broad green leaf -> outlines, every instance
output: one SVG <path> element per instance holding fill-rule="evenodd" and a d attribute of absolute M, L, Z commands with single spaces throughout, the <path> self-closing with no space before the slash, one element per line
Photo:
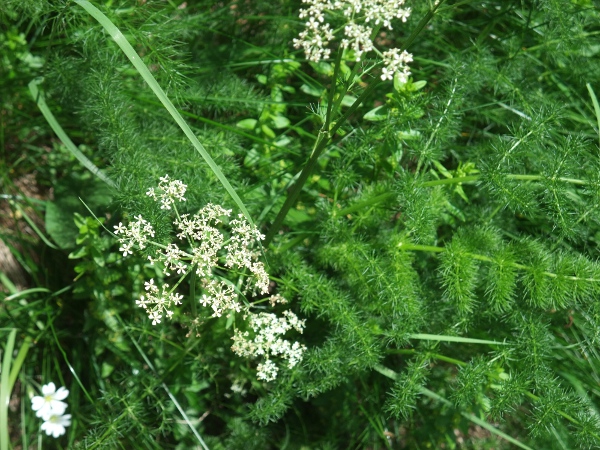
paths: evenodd
<path fill-rule="evenodd" d="M 274 128 L 279 129 L 285 128 L 289 126 L 290 125 L 290 121 L 286 117 L 279 115 L 278 115 L 271 118 Z"/>
<path fill-rule="evenodd" d="M 372 121 L 382 121 L 388 118 L 388 109 L 387 105 L 382 105 L 373 109 L 366 113 L 363 117 L 365 120 Z"/>
<path fill-rule="evenodd" d="M 237 122 L 236 126 L 240 128 L 248 130 L 252 130 L 256 127 L 257 121 L 258 120 L 254 119 L 248 118 L 250 119 L 245 119 L 238 122 Z"/>
<path fill-rule="evenodd" d="M 352 106 L 357 99 L 356 97 L 348 95 L 345 95 L 342 100 L 341 105 L 344 106 L 348 107 Z"/>
<path fill-rule="evenodd" d="M 79 231 L 74 221 L 74 213 L 89 214 L 86 208 L 80 200 L 82 197 L 91 210 L 98 213 L 102 212 L 111 201 L 111 192 L 109 187 L 96 178 L 85 175 L 72 174 L 59 181 L 54 190 L 54 201 L 47 202 L 45 221 L 46 230 L 55 242 L 63 249 L 74 248 Z"/>
<path fill-rule="evenodd" d="M 300 89 L 303 92 L 309 95 L 316 97 L 321 97 L 326 91 L 325 89 L 314 86 L 303 84 Z"/>
<path fill-rule="evenodd" d="M 256 76 L 257 80 L 260 84 L 266 85 L 268 80 L 266 76 L 262 74 L 260 74 Z"/>
<path fill-rule="evenodd" d="M 426 86 L 427 82 L 428 81 L 422 80 L 420 81 L 419 81 L 412 83 L 412 89 L 413 91 L 417 91 L 420 90 Z"/>
<path fill-rule="evenodd" d="M 266 125 L 262 124 L 264 125 L 261 125 L 261 129 L 266 136 L 272 139 L 273 139 L 277 136 L 276 135 L 272 129 Z"/>

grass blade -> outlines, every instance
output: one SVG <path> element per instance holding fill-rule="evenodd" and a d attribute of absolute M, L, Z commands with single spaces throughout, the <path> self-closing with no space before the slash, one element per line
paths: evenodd
<path fill-rule="evenodd" d="M 17 210 L 22 214 L 22 216 L 29 225 L 47 246 L 53 249 L 58 249 L 58 247 L 52 243 L 36 225 L 33 221 L 17 203 L 16 206 Z"/>
<path fill-rule="evenodd" d="M 498 429 L 484 420 L 470 413 L 459 411 L 462 416 L 492 433 L 504 439 L 518 447 L 527 450 L 533 450 L 532 448 L 522 443 L 516 439 Z M 454 408 L 453 403 L 436 393 L 422 386 L 419 391 L 424 395 L 430 398 L 438 401 L 450 407 Z M 374 370 L 391 379 L 397 380 L 399 376 L 396 372 L 382 365 L 378 364 L 374 366 Z"/>
<path fill-rule="evenodd" d="M 586 86 L 590 95 L 594 108 L 595 113 L 597 120 L 598 126 L 599 144 L 600 142 L 600 106 L 598 102 L 597 98 L 593 89 L 589 83 L 586 83 Z"/>
<path fill-rule="evenodd" d="M 87 11 L 105 29 L 128 58 L 159 100 L 167 110 L 189 140 L 206 162 L 235 202 L 249 222 L 249 223 L 254 224 L 244 204 L 219 167 L 208 153 L 204 147 L 199 141 L 183 118 L 162 89 L 154 77 L 125 37 L 109 18 L 87 0 L 73 0 L 79 5 Z"/>
<path fill-rule="evenodd" d="M 8 409 L 11 390 L 11 386 L 9 384 L 11 370 L 10 370 L 16 334 L 17 329 L 12 329 L 11 333 L 10 333 L 4 350 L 0 378 L 0 450 L 9 450 L 9 443 L 8 439 L 9 435 L 8 424 Z"/>
<path fill-rule="evenodd" d="M 12 391 L 20 370 L 24 362 L 28 352 L 32 344 L 32 340 L 30 337 L 26 337 L 17 354 L 17 355 L 13 361 L 12 367 L 9 375 L 8 386 L 9 392 Z"/>
<path fill-rule="evenodd" d="M 21 297 L 40 292 L 43 293 L 50 293 L 51 291 L 46 288 L 43 288 L 39 287 L 37 288 L 32 288 L 21 291 L 16 292 L 8 296 L 3 300 L 6 301 L 11 301 Z"/>
<path fill-rule="evenodd" d="M 61 345 L 52 322 L 50 322 L 50 328 L 56 344 L 64 359 L 64 360 L 73 376 L 84 394 L 92 405 L 94 405 L 95 401 L 86 389 L 84 385 L 78 375 L 75 369 L 71 364 L 69 360 L 68 356 L 66 352 Z"/>
<path fill-rule="evenodd" d="M 43 94 L 38 88 L 38 80 L 32 80 L 28 85 L 30 93 L 47 122 L 58 137 L 65 146 L 80 162 L 83 166 L 100 179 L 113 188 L 116 188 L 115 183 L 111 180 L 96 166 L 81 152 L 68 136 L 64 130 L 60 125 L 50 110 L 45 101 Z"/>
<path fill-rule="evenodd" d="M 492 425 L 476 416 L 473 414 L 460 411 L 461 415 L 470 421 L 496 435 L 504 439 L 518 447 L 527 450 L 533 450 L 532 448 L 522 443 L 516 439 L 498 429 Z M 439 401 L 449 406 L 454 406 L 451 402 L 432 391 L 425 388 L 421 388 L 421 393 L 426 396 Z"/>
<path fill-rule="evenodd" d="M 435 335 L 431 334 L 413 334 L 408 337 L 414 339 L 423 340 L 464 343 L 479 344 L 506 345 L 506 342 L 502 342 L 487 340 L 468 338 L 461 337 L 455 336 Z"/>

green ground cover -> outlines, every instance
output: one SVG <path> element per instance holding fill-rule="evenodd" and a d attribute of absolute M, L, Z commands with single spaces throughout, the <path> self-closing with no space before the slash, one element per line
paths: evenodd
<path fill-rule="evenodd" d="M 339 1 L 3 0 L 0 13 L 0 450 L 37 448 L 264 449 L 581 449 L 600 447 L 600 105 L 600 3 L 588 0 L 419 1 L 385 0 Z"/>

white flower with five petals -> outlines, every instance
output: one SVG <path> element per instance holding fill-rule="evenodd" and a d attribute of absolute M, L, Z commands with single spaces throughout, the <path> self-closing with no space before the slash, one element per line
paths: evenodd
<path fill-rule="evenodd" d="M 60 387 L 57 391 L 54 383 L 50 382 L 42 387 L 42 396 L 34 396 L 32 399 L 32 409 L 36 412 L 36 416 L 46 420 L 53 415 L 58 416 L 62 415 L 65 411 L 67 407 L 66 403 L 62 401 L 69 395 L 69 391 L 65 387 Z"/>
<path fill-rule="evenodd" d="M 48 436 L 52 435 L 55 439 L 62 435 L 66 433 L 66 427 L 71 425 L 71 414 L 62 415 L 53 413 L 46 417 L 44 422 L 41 426 L 41 429 L 46 432 Z"/>

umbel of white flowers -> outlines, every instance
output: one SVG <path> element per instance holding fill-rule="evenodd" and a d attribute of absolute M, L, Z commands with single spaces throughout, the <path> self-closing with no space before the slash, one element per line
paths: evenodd
<path fill-rule="evenodd" d="M 179 215 L 176 202 L 184 202 L 187 186 L 178 180 L 172 180 L 166 175 L 160 178 L 158 188 L 150 188 L 145 194 L 161 204 L 161 209 L 173 210 L 176 217 L 173 224 L 178 231 L 177 237 L 181 243 L 170 243 L 165 246 L 151 241 L 155 234 L 152 225 L 138 214 L 126 227 L 121 223 L 114 227 L 121 245 L 120 250 L 125 258 L 132 253 L 133 248 L 145 249 L 149 244 L 159 247 L 155 257 L 148 257 L 151 264 L 159 263 L 165 276 L 177 275 L 182 278 L 193 271 L 198 275 L 204 292 L 199 301 L 205 307 L 211 307 L 213 318 L 243 311 L 253 333 L 236 331 L 232 350 L 240 356 L 253 358 L 264 357 L 264 362 L 258 365 L 258 378 L 267 381 L 275 379 L 278 369 L 270 357 L 277 356 L 288 361 L 288 367 L 292 368 L 301 361 L 306 347 L 296 342 L 292 344 L 280 337 L 289 330 L 294 329 L 301 333 L 305 322 L 300 320 L 291 312 L 285 310 L 283 319 L 268 313 L 253 314 L 240 300 L 235 286 L 229 281 L 214 276 L 213 269 L 236 269 L 249 275 L 243 293 L 267 294 L 269 290 L 269 277 L 262 262 L 258 259 L 262 253 L 257 248 L 264 237 L 255 226 L 251 226 L 240 213 L 236 219 L 230 219 L 232 212 L 218 205 L 208 204 L 192 217 L 188 214 Z M 160 323 L 163 317 L 172 318 L 175 310 L 174 306 L 182 304 L 183 297 L 166 283 L 159 287 L 153 278 L 144 283 L 145 291 L 135 303 L 145 310 L 153 325 Z M 271 306 L 288 303 L 281 295 L 272 295 L 269 299 Z"/>
<path fill-rule="evenodd" d="M 167 175 L 161 177 L 158 188 L 150 188 L 146 194 L 161 204 L 161 209 L 174 209 L 176 214 L 173 224 L 180 232 L 176 235 L 182 243 L 171 243 L 166 246 L 160 246 L 155 257 L 148 257 L 151 263 L 161 263 L 165 276 L 170 276 L 173 272 L 180 276 L 184 276 L 193 270 L 200 278 L 205 293 L 200 301 L 202 305 L 212 307 L 214 317 L 219 317 L 223 314 L 231 311 L 240 312 L 242 307 L 233 285 L 221 279 L 214 277 L 213 270 L 222 264 L 225 268 L 247 270 L 249 275 L 246 286 L 246 292 L 267 294 L 269 285 L 269 277 L 265 270 L 263 263 L 258 260 L 260 252 L 255 249 L 264 237 L 256 227 L 250 226 L 241 214 L 226 225 L 222 220 L 231 217 L 231 210 L 227 210 L 218 205 L 208 204 L 192 217 L 188 214 L 179 215 L 175 206 L 175 201 L 185 202 L 184 196 L 187 186 L 178 180 L 172 180 Z M 159 287 L 152 278 L 144 284 L 146 293 L 137 300 L 136 304 L 145 310 L 154 325 L 158 324 L 164 316 L 171 318 L 174 313 L 174 306 L 181 304 L 182 296 L 176 293 L 167 283 Z M 139 215 L 126 227 L 121 223 L 115 227 L 115 234 L 119 236 L 120 250 L 125 257 L 131 254 L 134 246 L 143 249 L 150 243 L 155 234 L 151 224 Z M 228 239 L 222 231 L 228 227 L 229 235 Z"/>
<path fill-rule="evenodd" d="M 64 401 L 70 392 L 66 388 L 61 387 L 57 390 L 54 383 L 52 382 L 42 386 L 42 396 L 35 396 L 31 398 L 32 406 L 32 410 L 36 412 L 36 416 L 42 418 L 43 422 L 41 428 L 49 436 L 51 435 L 56 438 L 66 433 L 66 427 L 71 425 L 71 414 L 64 414 L 68 405 Z"/>
<path fill-rule="evenodd" d="M 254 336 L 250 339 L 251 333 L 247 331 L 243 332 L 236 330 L 233 338 L 234 342 L 232 349 L 237 355 L 248 357 L 263 357 L 264 361 L 257 366 L 257 378 L 267 381 L 275 380 L 279 369 L 269 357 L 279 355 L 288 362 L 288 367 L 292 368 L 302 360 L 306 347 L 298 342 L 292 344 L 280 336 L 293 329 L 302 334 L 306 322 L 299 319 L 292 311 L 283 311 L 284 317 L 278 317 L 274 314 L 266 313 L 250 314 L 249 324 Z"/>
<path fill-rule="evenodd" d="M 410 53 L 395 48 L 382 53 L 373 45 L 374 27 L 382 27 L 392 31 L 392 20 L 397 19 L 406 22 L 411 12 L 411 8 L 403 8 L 405 0 L 301 0 L 307 7 L 300 10 L 299 17 L 306 20 L 305 28 L 293 42 L 295 48 L 302 48 L 308 60 L 317 62 L 330 57 L 331 51 L 328 47 L 329 43 L 335 38 L 334 31 L 326 19 L 333 19 L 338 16 L 342 16 L 346 23 L 343 29 L 344 36 L 341 42 L 341 48 L 353 49 L 355 61 L 360 61 L 363 54 L 374 50 L 381 55 L 384 65 L 381 78 L 391 80 L 396 74 L 401 82 L 406 83 L 411 72 L 408 65 L 413 59 Z"/>

